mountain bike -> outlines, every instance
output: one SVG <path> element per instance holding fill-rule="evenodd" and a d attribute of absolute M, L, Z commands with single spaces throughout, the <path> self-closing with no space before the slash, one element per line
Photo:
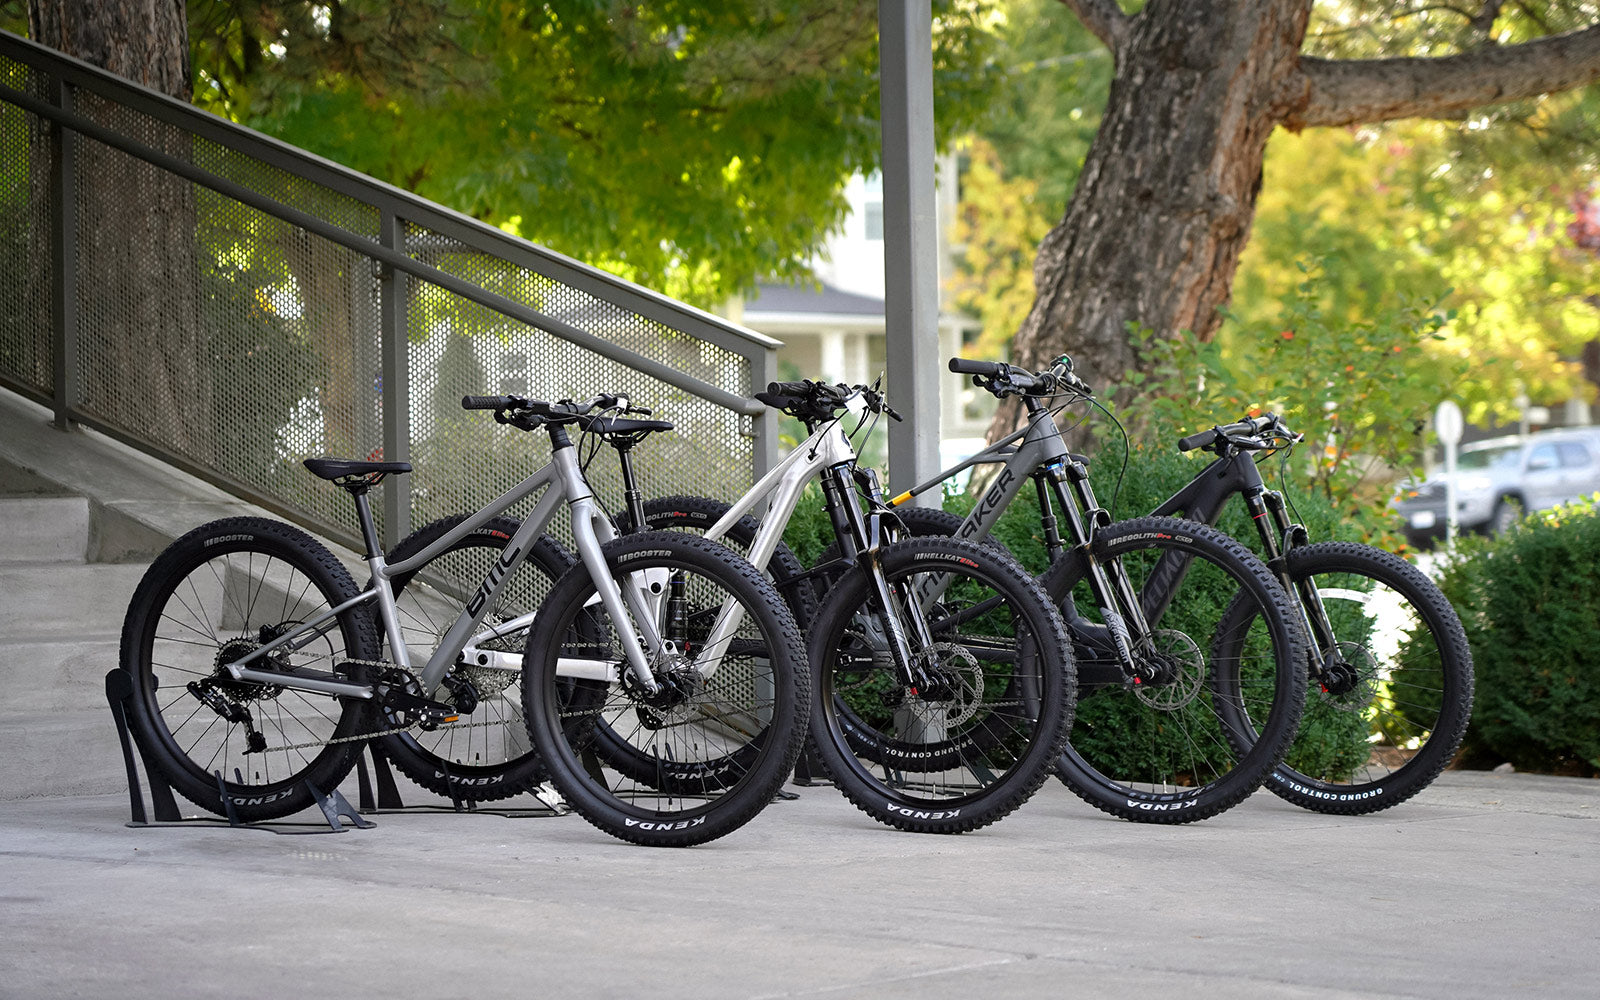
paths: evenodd
<path fill-rule="evenodd" d="M 1270 413 L 1196 433 L 1177 442 L 1181 451 L 1206 450 L 1217 457 L 1154 512 L 1215 525 L 1230 497 L 1239 497 L 1257 530 L 1261 553 L 1294 599 L 1306 636 L 1311 695 L 1301 737 L 1267 785 L 1286 800 L 1316 811 L 1344 814 L 1369 813 L 1399 804 L 1430 784 L 1453 758 L 1469 722 L 1473 693 L 1473 665 L 1464 629 L 1449 601 L 1423 573 L 1397 555 L 1370 546 L 1346 542 L 1311 542 L 1305 527 L 1291 521 L 1283 493 L 1267 489 L 1256 460 L 1284 448 L 1284 458 L 1301 437 Z M 1326 745 L 1354 745 L 1361 749 L 1357 759 L 1320 752 Z M 1248 732 L 1252 722 L 1241 716 L 1225 732 Z M 1230 609 L 1230 622 L 1251 613 L 1243 607 Z"/>
<path fill-rule="evenodd" d="M 1076 722 L 1057 767 L 1060 777 L 1080 797 L 1110 814 L 1136 821 L 1179 824 L 1214 816 L 1257 790 L 1281 760 L 1297 730 L 1306 695 L 1306 657 L 1293 606 L 1270 570 L 1244 546 L 1220 532 L 1192 521 L 1154 516 L 1114 522 L 1092 493 L 1085 457 L 1069 452 L 1053 414 L 1060 404 L 1092 395 L 1065 357 L 1043 372 L 957 358 L 948 365 L 997 397 L 1020 396 L 1026 415 L 1025 427 L 889 501 L 910 535 L 986 540 L 1003 512 L 1030 481 L 1037 494 L 1049 567 L 1039 581 L 1063 613 L 1078 663 L 1079 701 Z M 998 467 L 965 519 L 938 509 L 909 506 L 908 501 L 981 464 Z"/>
<path fill-rule="evenodd" d="M 894 539 L 873 471 L 862 467 L 841 421 L 852 411 L 863 419 L 895 415 L 874 387 L 802 382 L 773 383 L 755 398 L 804 422 L 810 435 L 734 504 L 698 497 L 667 497 L 639 505 L 628 519 L 647 528 L 685 530 L 731 544 L 771 575 L 807 625 L 814 685 L 810 735 L 821 762 L 848 800 L 876 819 L 905 831 L 958 833 L 992 823 L 1019 807 L 1043 783 L 1071 724 L 1075 687 L 1072 654 L 1058 615 L 1025 571 L 1006 554 L 953 539 Z M 838 557 L 808 572 L 780 541 L 805 485 L 818 478 L 839 547 Z M 749 514 L 765 501 L 766 511 L 758 522 Z"/>
<path fill-rule="evenodd" d="M 229 518 L 202 526 L 179 539 L 157 559 L 138 586 L 123 627 L 121 662 L 133 679 L 131 730 L 170 784 L 193 803 L 222 814 L 225 794 L 242 820 L 255 821 L 294 813 L 349 772 L 364 741 L 464 727 L 480 703 L 517 683 L 534 755 L 500 778 L 511 786 L 547 774 L 570 805 L 594 825 L 624 840 L 654 846 L 688 846 L 724 836 L 749 820 L 774 796 L 799 755 L 806 731 L 810 687 L 797 626 L 782 599 L 753 567 L 722 546 L 674 532 L 645 532 L 619 538 L 595 502 L 566 428 L 642 434 L 671 425 L 603 415 L 620 397 L 550 403 L 513 396 L 468 396 L 463 408 L 493 411 L 496 421 L 519 430 L 548 432 L 551 461 L 498 498 L 391 564 L 379 546 L 367 495 L 385 476 L 410 471 L 409 464 L 310 458 L 306 469 L 348 491 L 354 502 L 372 579 L 362 591 L 327 548 L 293 526 L 261 518 Z M 428 564 L 481 531 L 515 524 L 497 557 L 418 669 L 396 608 L 395 583 L 426 577 Z M 518 624 L 525 635 L 520 656 L 494 647 L 513 630 L 488 615 L 563 503 L 568 507 L 579 561 L 560 575 L 535 613 Z M 497 520 L 508 508 L 544 490 L 521 523 Z M 619 756 L 617 743 L 625 744 L 630 770 L 611 767 L 600 755 Z"/>

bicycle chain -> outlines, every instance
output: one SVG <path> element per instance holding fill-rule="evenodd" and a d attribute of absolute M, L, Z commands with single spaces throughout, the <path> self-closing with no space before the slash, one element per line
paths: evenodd
<path fill-rule="evenodd" d="M 259 752 L 285 752 L 352 742 L 362 742 L 386 736 L 410 731 L 419 727 L 420 723 L 407 725 L 350 736 L 283 746 L 266 748 Z M 341 663 L 367 666 L 382 669 L 401 669 L 394 661 L 367 660 L 356 658 L 342 658 Z M 493 721 L 447 724 L 428 731 L 435 732 L 500 725 L 504 723 Z"/>

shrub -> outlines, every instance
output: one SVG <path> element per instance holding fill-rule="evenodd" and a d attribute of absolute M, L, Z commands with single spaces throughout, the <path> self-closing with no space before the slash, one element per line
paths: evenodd
<path fill-rule="evenodd" d="M 1543 513 L 1526 520 L 1518 529 L 1495 539 L 1463 539 L 1441 575 L 1440 586 L 1460 611 L 1473 651 L 1476 683 L 1475 706 L 1465 750 L 1467 757 L 1507 760 L 1520 770 L 1589 774 L 1600 772 L 1600 665 L 1595 651 L 1600 648 L 1600 512 L 1597 499 Z"/>

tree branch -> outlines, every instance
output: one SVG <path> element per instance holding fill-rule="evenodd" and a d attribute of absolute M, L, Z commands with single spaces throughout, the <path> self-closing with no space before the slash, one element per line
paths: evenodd
<path fill-rule="evenodd" d="M 1118 51 L 1128 32 L 1129 18 L 1118 5 L 1117 0 L 1061 0 L 1078 18 L 1086 28 L 1114 52 Z"/>
<path fill-rule="evenodd" d="M 1325 60 L 1303 56 L 1299 66 L 1306 85 L 1304 106 L 1288 115 L 1284 124 L 1294 130 L 1309 126 L 1340 126 L 1412 117 L 1448 117 L 1477 107 L 1571 89 L 1600 79 L 1600 28 L 1598 24 L 1582 30 L 1510 46 L 1492 46 L 1448 57 L 1365 60 Z"/>

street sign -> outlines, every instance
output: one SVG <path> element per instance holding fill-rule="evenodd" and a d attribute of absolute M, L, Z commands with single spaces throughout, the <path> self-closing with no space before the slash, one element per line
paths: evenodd
<path fill-rule="evenodd" d="M 1453 401 L 1447 400 L 1438 405 L 1434 418 L 1434 431 L 1442 443 L 1449 445 L 1459 444 L 1464 428 L 1464 422 L 1460 407 Z"/>

